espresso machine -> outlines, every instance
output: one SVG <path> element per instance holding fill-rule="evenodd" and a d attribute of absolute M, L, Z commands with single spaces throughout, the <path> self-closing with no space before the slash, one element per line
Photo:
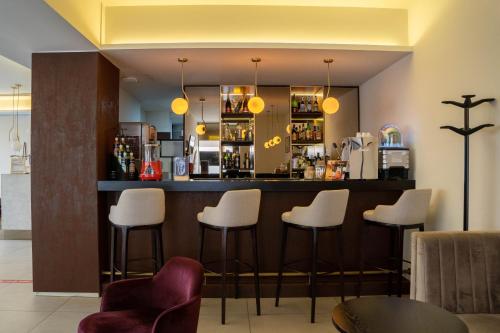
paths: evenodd
<path fill-rule="evenodd" d="M 401 132 L 397 126 L 393 124 L 387 124 L 382 127 L 379 132 L 379 147 L 378 151 L 379 179 L 408 179 L 410 157 L 409 154 L 409 148 L 403 146 L 403 142 Z"/>

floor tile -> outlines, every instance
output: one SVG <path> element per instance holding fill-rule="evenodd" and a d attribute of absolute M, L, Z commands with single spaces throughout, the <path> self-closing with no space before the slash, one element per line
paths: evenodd
<path fill-rule="evenodd" d="M 221 312 L 221 298 L 203 298 L 201 304 L 200 312 L 200 316 L 212 316 L 220 318 Z M 239 299 L 227 298 L 226 301 L 226 316 L 231 315 L 248 315 L 248 310 L 247 299 Z"/>
<path fill-rule="evenodd" d="M 57 310 L 59 312 L 64 312 L 68 311 L 73 312 L 87 312 L 92 313 L 99 312 L 101 303 L 101 299 L 96 297 L 72 297 Z"/>
<path fill-rule="evenodd" d="M 198 327 L 198 333 L 250 333 L 249 319 L 248 315 L 236 314 L 232 314 L 230 315 L 226 314 L 226 324 L 222 325 L 220 321 L 221 320 L 220 315 L 216 316 L 202 316 L 200 315 Z"/>
<path fill-rule="evenodd" d="M 21 311 L 30 311 L 53 312 L 63 305 L 69 298 L 67 297 L 59 297 L 37 296 L 33 293 L 32 288 L 33 288 L 32 284 L 9 284 L 7 287 L 0 289 L 0 310 Z"/>
<path fill-rule="evenodd" d="M 50 315 L 50 312 L 32 312 L 10 311 L 0 311 L 0 333 L 27 333 Z"/>
<path fill-rule="evenodd" d="M 31 331 L 30 333 L 73 333 L 77 332 L 77 328 L 80 321 L 85 317 L 91 313 L 87 312 L 54 312 Z"/>
<path fill-rule="evenodd" d="M 332 323 L 329 315 L 317 315 L 315 324 L 311 324 L 309 314 L 282 314 L 278 315 L 276 314 L 268 315 L 264 314 L 259 316 L 250 315 L 250 328 L 252 333 L 274 333 L 278 332 L 297 333 L 333 333 L 337 332 Z"/>

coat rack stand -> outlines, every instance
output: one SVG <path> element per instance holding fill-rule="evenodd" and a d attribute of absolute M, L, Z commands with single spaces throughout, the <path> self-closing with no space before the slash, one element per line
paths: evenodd
<path fill-rule="evenodd" d="M 492 102 L 496 100 L 493 98 L 487 98 L 472 102 L 472 98 L 476 95 L 463 95 L 462 97 L 465 99 L 463 103 L 452 101 L 442 101 L 443 104 L 450 104 L 458 107 L 464 110 L 464 128 L 458 128 L 451 126 L 441 126 L 440 129 L 448 129 L 464 137 L 464 197 L 463 204 L 464 202 L 463 211 L 463 230 L 467 231 L 469 227 L 469 223 L 468 219 L 469 215 L 469 136 L 474 133 L 484 128 L 495 126 L 492 124 L 483 124 L 470 129 L 469 124 L 469 109 L 473 108 L 486 102 Z"/>

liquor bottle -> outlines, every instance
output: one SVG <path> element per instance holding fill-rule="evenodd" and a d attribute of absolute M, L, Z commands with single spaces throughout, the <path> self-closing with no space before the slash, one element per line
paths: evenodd
<path fill-rule="evenodd" d="M 308 96 L 306 102 L 306 111 L 308 112 L 312 112 L 312 105 L 310 96 Z"/>
<path fill-rule="evenodd" d="M 304 141 L 304 133 L 302 125 L 303 127 L 302 123 L 300 126 L 299 124 L 298 135 L 298 141 Z"/>
<path fill-rule="evenodd" d="M 316 127 L 314 124 L 312 127 L 311 138 L 311 140 L 314 140 L 312 141 L 316 140 Z"/>
<path fill-rule="evenodd" d="M 232 113 L 232 107 L 229 95 L 229 93 L 228 91 L 226 98 L 225 109 L 225 113 Z"/>
<path fill-rule="evenodd" d="M 244 158 L 244 167 L 245 169 L 249 169 L 250 167 L 249 159 L 248 157 L 248 153 L 245 153 Z"/>
<path fill-rule="evenodd" d="M 317 95 L 316 97 L 315 95 L 314 100 L 312 111 L 315 112 L 319 112 L 319 106 L 317 98 Z"/>
<path fill-rule="evenodd" d="M 236 140 L 239 140 L 237 141 L 243 140 L 243 131 L 242 127 L 240 123 L 238 123 L 238 125 L 236 127 Z"/>
<path fill-rule="evenodd" d="M 246 113 L 249 112 L 248 105 L 248 99 L 246 95 L 245 93 L 243 101 L 243 105 L 242 108 L 243 108 L 242 112 Z"/>
<path fill-rule="evenodd" d="M 299 105 L 295 94 L 293 94 L 292 97 L 291 105 L 292 109 L 292 112 L 298 112 Z"/>
<path fill-rule="evenodd" d="M 243 98 L 240 98 L 238 101 L 238 102 L 234 110 L 234 113 L 239 113 L 241 111 L 243 103 Z"/>
<path fill-rule="evenodd" d="M 306 107 L 304 99 L 304 97 L 301 97 L 301 100 L 299 104 L 299 112 L 304 112 L 306 111 Z"/>
<path fill-rule="evenodd" d="M 252 170 L 253 170 L 254 166 L 253 161 L 254 160 L 249 157 L 249 169 Z"/>
<path fill-rule="evenodd" d="M 136 178 L 136 170 L 135 159 L 132 151 L 130 154 L 129 170 L 128 171 L 129 176 L 129 180 L 135 180 Z"/>
<path fill-rule="evenodd" d="M 310 123 L 307 123 L 306 132 L 305 136 L 307 141 L 310 141 L 312 138 L 312 133 L 310 125 Z"/>
<path fill-rule="evenodd" d="M 317 127 L 315 140 L 320 141 L 322 140 L 322 137 L 321 126 L 318 125 Z"/>
<path fill-rule="evenodd" d="M 296 124 L 293 124 L 292 129 L 292 142 L 296 142 L 297 140 L 297 129 L 295 125 Z"/>
<path fill-rule="evenodd" d="M 248 141 L 253 142 L 253 136 L 254 138 L 253 129 L 253 125 L 254 124 L 250 123 L 248 128 L 248 132 L 247 139 Z"/>
<path fill-rule="evenodd" d="M 113 147 L 113 153 L 116 158 L 118 157 L 119 151 L 119 138 L 117 137 L 115 137 L 115 139 Z"/>

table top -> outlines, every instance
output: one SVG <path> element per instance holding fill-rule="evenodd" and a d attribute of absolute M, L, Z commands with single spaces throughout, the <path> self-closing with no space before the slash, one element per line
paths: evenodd
<path fill-rule="evenodd" d="M 333 312 L 332 319 L 335 326 L 340 332 L 347 333 L 380 333 L 385 332 L 400 333 L 442 333 L 447 332 L 452 333 L 467 333 L 469 328 L 455 315 L 439 307 L 430 304 L 404 298 L 390 297 L 364 297 L 347 301 L 336 306 Z"/>

